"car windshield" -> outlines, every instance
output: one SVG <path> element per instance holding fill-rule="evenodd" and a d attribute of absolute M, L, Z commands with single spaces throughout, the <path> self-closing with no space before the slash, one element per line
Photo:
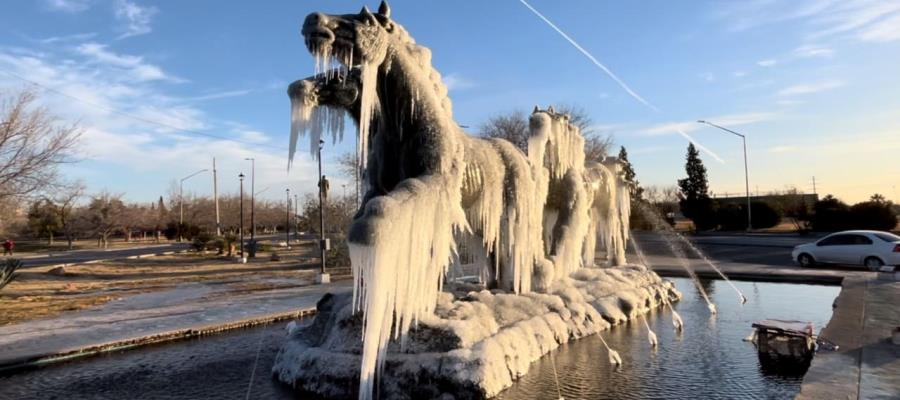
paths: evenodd
<path fill-rule="evenodd" d="M 900 241 L 900 236 L 895 235 L 890 233 L 882 232 L 878 232 L 880 233 L 874 233 L 874 237 L 875 236 L 882 240 L 886 242 L 895 242 Z"/>

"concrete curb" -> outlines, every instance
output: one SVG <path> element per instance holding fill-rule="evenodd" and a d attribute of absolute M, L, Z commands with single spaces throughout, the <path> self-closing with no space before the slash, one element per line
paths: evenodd
<path fill-rule="evenodd" d="M 56 352 L 41 354 L 9 360 L 0 361 L 0 376 L 21 371 L 40 367 L 59 362 L 116 351 L 136 348 L 144 346 L 204 336 L 242 328 L 247 328 L 312 315 L 316 312 L 315 306 L 293 311 L 270 314 L 216 324 L 203 325 L 168 331 L 126 339 L 63 350 Z"/>
<path fill-rule="evenodd" d="M 717 246 L 749 247 L 778 248 L 793 249 L 796 245 L 772 244 L 743 243 L 735 242 L 722 242 L 716 241 L 694 240 L 690 240 L 693 244 Z M 642 241 L 660 243 L 666 243 L 662 240 L 650 239 L 642 239 Z"/>
<path fill-rule="evenodd" d="M 786 274 L 766 273 L 723 271 L 729 279 L 740 281 L 771 282 L 800 283 L 830 285 L 840 285 L 845 278 L 842 276 L 835 276 L 811 274 Z M 682 269 L 660 269 L 652 268 L 652 270 L 662 277 L 667 277 L 690 278 L 690 275 Z M 699 278 L 721 280 L 721 276 L 714 271 L 698 270 L 693 270 Z"/>

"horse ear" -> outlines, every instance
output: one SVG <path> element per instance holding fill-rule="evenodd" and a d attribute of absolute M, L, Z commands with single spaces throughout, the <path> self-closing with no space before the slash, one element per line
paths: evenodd
<path fill-rule="evenodd" d="M 540 112 L 539 111 L 539 109 L 537 105 L 534 106 L 533 114 L 536 113 Z"/>
<path fill-rule="evenodd" d="M 390 18 L 391 11 L 390 7 L 386 1 L 382 0 L 378 9 L 378 13 L 382 15 L 387 18 Z"/>
<path fill-rule="evenodd" d="M 377 19 L 375 17 L 370 11 L 367 6 L 364 5 L 362 9 L 359 14 L 364 18 L 365 22 L 373 26 L 376 22 L 377 24 Z"/>

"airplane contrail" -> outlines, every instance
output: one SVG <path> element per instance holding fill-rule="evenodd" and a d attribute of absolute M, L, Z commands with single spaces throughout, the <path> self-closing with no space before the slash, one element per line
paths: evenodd
<path fill-rule="evenodd" d="M 681 129 L 677 128 L 676 127 L 676 131 L 683 137 L 706 153 L 713 157 L 717 161 L 720 163 L 725 164 L 725 161 L 715 153 L 698 142 L 692 137 Z"/>
<path fill-rule="evenodd" d="M 545 22 L 558 33 L 583 54 L 599 68 L 604 72 L 628 93 L 632 97 L 649 108 L 658 112 L 659 109 L 644 99 L 619 78 L 608 68 L 600 62 L 591 54 L 581 46 L 573 39 L 537 10 L 534 8 L 524 0 L 519 0 L 522 4 Z"/>

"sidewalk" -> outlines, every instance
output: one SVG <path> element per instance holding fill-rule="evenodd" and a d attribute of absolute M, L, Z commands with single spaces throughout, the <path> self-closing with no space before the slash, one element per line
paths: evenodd
<path fill-rule="evenodd" d="M 197 283 L 181 285 L 175 289 L 138 295 L 109 303 L 104 306 L 66 314 L 53 318 L 36 320 L 12 325 L 0 326 L 0 371 L 31 367 L 55 361 L 129 347 L 172 340 L 225 330 L 287 319 L 314 312 L 317 301 L 327 292 L 350 291 L 351 281 L 345 280 L 325 285 L 310 285 L 292 288 L 253 292 L 241 295 L 230 294 L 216 285 Z"/>
<path fill-rule="evenodd" d="M 900 297 L 900 274 L 878 273 L 868 273 L 863 277 L 846 278 L 842 286 L 842 290 L 836 301 L 836 306 L 832 319 L 820 334 L 840 346 L 837 352 L 821 352 L 816 355 L 803 381 L 798 399 L 819 399 L 823 398 L 846 399 L 896 399 L 900 392 L 900 346 L 891 342 L 892 330 L 900 325 L 900 308 L 896 302 Z"/>

